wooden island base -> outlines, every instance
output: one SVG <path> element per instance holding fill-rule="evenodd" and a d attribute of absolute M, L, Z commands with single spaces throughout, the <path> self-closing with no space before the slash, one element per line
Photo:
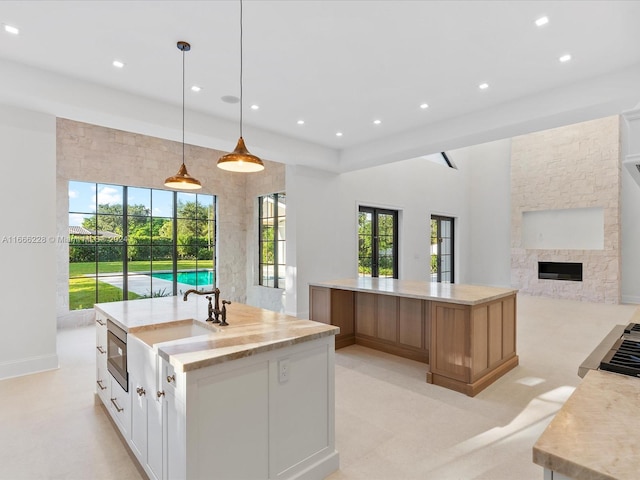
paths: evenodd
<path fill-rule="evenodd" d="M 519 360 L 516 354 L 516 290 L 491 287 L 382 279 L 360 278 L 334 281 L 310 285 L 310 316 L 312 320 L 339 326 L 341 332 L 336 338 L 336 349 L 357 344 L 428 364 L 426 376 L 427 382 L 473 396 L 518 365 Z"/>
<path fill-rule="evenodd" d="M 490 385 L 496 380 L 519 364 L 519 359 L 517 355 L 502 364 L 480 379 L 475 382 L 470 384 L 455 380 L 439 374 L 435 374 L 428 370 L 426 374 L 426 382 L 460 392 L 472 397 Z"/>

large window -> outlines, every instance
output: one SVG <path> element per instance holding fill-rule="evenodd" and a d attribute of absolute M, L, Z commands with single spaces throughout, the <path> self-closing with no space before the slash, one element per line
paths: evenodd
<path fill-rule="evenodd" d="M 215 283 L 215 196 L 208 195 L 104 184 L 70 181 L 69 187 L 69 310 L 91 308 L 96 303 L 180 294 L 189 289 L 210 289 Z"/>
<path fill-rule="evenodd" d="M 398 278 L 398 211 L 361 206 L 359 210 L 358 226 L 359 250 L 358 272 L 360 277 L 377 277 Z"/>
<path fill-rule="evenodd" d="M 454 283 L 454 219 L 450 217 L 438 216 L 435 215 L 431 217 L 431 282 Z"/>
<path fill-rule="evenodd" d="M 259 285 L 277 288 L 285 288 L 285 268 L 286 264 L 285 245 L 286 195 L 281 192 L 259 197 Z"/>

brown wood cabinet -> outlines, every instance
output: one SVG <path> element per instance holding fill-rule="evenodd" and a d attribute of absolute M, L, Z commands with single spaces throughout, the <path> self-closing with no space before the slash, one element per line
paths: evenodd
<path fill-rule="evenodd" d="M 459 305 L 437 302 L 432 302 L 432 328 L 431 349 L 433 353 L 427 378 L 428 382 L 443 386 L 473 396 L 485 388 L 506 372 L 518 365 L 518 359 L 515 348 L 516 342 L 516 304 L 515 295 L 474 306 Z"/>
<path fill-rule="evenodd" d="M 310 289 L 310 319 L 316 321 L 337 326 L 340 328 L 340 332 L 335 338 L 335 348 L 338 349 L 355 343 L 354 306 L 354 300 L 355 292 L 352 291 L 311 286 Z"/>
<path fill-rule="evenodd" d="M 336 338 L 336 349 L 355 343 L 429 364 L 427 375 L 428 382 L 474 396 L 506 372 L 518 365 L 518 357 L 516 353 L 516 291 L 485 287 L 461 286 L 465 295 L 472 295 L 476 288 L 484 292 L 500 291 L 499 295 L 488 296 L 486 301 L 475 298 L 467 304 L 439 299 L 424 299 L 405 296 L 400 293 L 379 293 L 373 290 L 369 291 L 352 290 L 327 286 L 311 285 L 310 290 L 310 319 L 339 326 L 341 331 Z"/>

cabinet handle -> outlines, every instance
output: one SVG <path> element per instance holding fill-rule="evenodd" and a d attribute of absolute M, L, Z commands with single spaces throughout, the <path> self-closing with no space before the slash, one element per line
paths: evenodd
<path fill-rule="evenodd" d="M 104 354 L 107 352 L 100 346 L 98 346 L 96 347 L 98 351 L 102 354 Z"/>
<path fill-rule="evenodd" d="M 157 398 L 160 398 L 165 395 L 165 392 L 163 391 L 157 391 Z"/>
<path fill-rule="evenodd" d="M 146 394 L 146 392 L 144 388 L 142 387 L 138 387 L 137 386 L 136 391 L 140 397 Z"/>
<path fill-rule="evenodd" d="M 100 325 L 102 326 L 106 325 L 105 322 L 104 322 L 98 318 L 97 317 L 96 322 Z"/>
<path fill-rule="evenodd" d="M 97 384 L 101 390 L 106 390 L 104 389 L 108 388 L 102 385 L 102 380 L 97 380 Z"/>
<path fill-rule="evenodd" d="M 113 404 L 116 409 L 117 412 L 122 412 L 124 409 L 118 406 L 118 404 L 116 402 L 116 398 L 111 398 L 110 400 L 112 404 Z"/>
<path fill-rule="evenodd" d="M 174 374 L 170 376 L 167 376 L 167 382 L 170 383 L 174 382 L 175 384 L 175 374 Z"/>

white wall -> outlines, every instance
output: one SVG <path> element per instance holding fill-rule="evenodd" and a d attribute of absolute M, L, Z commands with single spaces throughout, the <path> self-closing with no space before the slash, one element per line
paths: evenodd
<path fill-rule="evenodd" d="M 355 275 L 354 264 L 349 262 L 349 250 L 356 247 L 351 241 L 348 214 L 346 220 L 343 212 L 344 204 L 341 198 L 340 175 L 299 166 L 288 169 L 287 180 L 287 236 L 291 238 L 291 230 L 295 231 L 295 260 L 290 256 L 287 263 L 295 262 L 291 272 L 291 280 L 295 279 L 296 301 L 296 315 L 300 318 L 308 318 L 308 282 Z M 289 242 L 287 241 L 287 250 L 289 254 Z"/>
<path fill-rule="evenodd" d="M 470 201 L 469 210 L 471 235 L 469 243 L 470 253 L 468 282 L 474 284 L 481 284 L 506 287 L 510 286 L 511 267 L 510 256 L 510 211 L 511 205 L 510 178 L 511 138 L 474 146 L 464 150 L 469 156 L 469 179 Z"/>
<path fill-rule="evenodd" d="M 621 173 L 621 221 L 622 225 L 621 246 L 621 297 L 622 303 L 640 303 L 640 186 L 632 178 L 629 172 L 623 169 Z"/>
<path fill-rule="evenodd" d="M 0 379 L 45 370 L 57 368 L 56 338 L 56 164 L 55 117 L 12 107 L 0 105 L 0 148 L 5 182 L 0 191 L 0 203 L 2 207 L 2 220 L 0 224 L 0 262 L 3 278 L 0 300 L 3 310 L 0 319 Z M 16 243 L 16 237 L 23 237 L 39 243 Z"/>
<path fill-rule="evenodd" d="M 628 168 L 622 168 L 621 175 L 621 275 L 621 297 L 623 303 L 640 303 L 640 183 L 633 179 Z M 622 160 L 633 160 L 634 164 L 640 162 L 640 109 L 623 115 L 621 121 L 621 138 L 622 142 L 621 149 Z"/>

